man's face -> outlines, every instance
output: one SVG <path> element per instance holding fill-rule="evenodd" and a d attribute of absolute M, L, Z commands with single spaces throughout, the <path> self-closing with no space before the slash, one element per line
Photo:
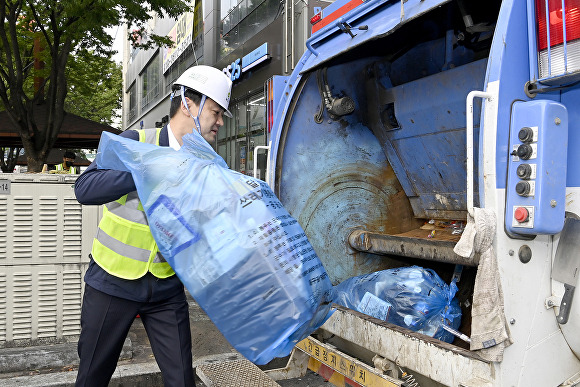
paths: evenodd
<path fill-rule="evenodd" d="M 74 159 L 66 157 L 63 157 L 64 164 L 67 165 L 73 165 L 74 161 Z"/>
<path fill-rule="evenodd" d="M 211 144 L 211 143 L 215 142 L 219 128 L 224 125 L 223 117 L 224 109 L 211 99 L 207 98 L 203 107 L 202 112 L 199 118 L 199 122 L 200 124 L 202 137 Z M 197 115 L 197 107 L 192 102 L 189 109 L 193 115 Z"/>

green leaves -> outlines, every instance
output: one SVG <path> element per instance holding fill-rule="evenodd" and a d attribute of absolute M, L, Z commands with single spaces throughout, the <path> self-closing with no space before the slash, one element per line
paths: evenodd
<path fill-rule="evenodd" d="M 70 56 L 66 71 L 69 87 L 69 91 L 65 103 L 65 111 L 72 113 L 97 122 L 114 126 L 120 117 L 120 112 L 122 101 L 122 66 L 116 63 L 107 56 L 103 56 L 93 51 L 81 50 Z"/>
<path fill-rule="evenodd" d="M 65 110 L 101 122 L 110 123 L 120 105 L 122 92 L 119 66 L 110 61 L 112 38 L 106 33 L 105 28 L 126 24 L 133 26 L 142 34 L 146 33 L 145 24 L 155 14 L 176 18 L 191 8 L 184 0 L 0 0 L 0 108 L 6 110 L 17 126 L 27 155 L 35 159 L 34 165 L 29 165 L 29 170 L 34 171 L 43 164 L 59 133 Z M 150 34 L 139 43 L 136 38 L 136 46 L 147 48 L 157 45 L 167 45 L 172 44 L 167 37 Z M 35 121 L 32 110 L 40 104 L 46 104 L 47 113 L 41 122 Z"/>

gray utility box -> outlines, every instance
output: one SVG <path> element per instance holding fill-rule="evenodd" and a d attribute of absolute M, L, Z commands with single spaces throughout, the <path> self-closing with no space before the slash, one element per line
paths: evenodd
<path fill-rule="evenodd" d="M 101 206 L 83 206 L 77 202 L 74 193 L 74 184 L 78 175 L 24 174 L 0 174 L 0 348 L 34 344 L 77 340 L 80 330 L 80 318 L 84 273 L 88 265 L 91 246 L 101 214 Z"/>

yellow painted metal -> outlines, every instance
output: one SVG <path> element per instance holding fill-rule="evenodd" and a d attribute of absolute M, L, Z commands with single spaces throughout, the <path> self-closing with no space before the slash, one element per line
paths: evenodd
<path fill-rule="evenodd" d="M 330 383 L 334 386 L 339 387 L 352 387 L 349 383 L 348 386 L 345 382 L 346 377 L 336 371 L 332 370 L 334 372 L 330 376 L 321 371 L 323 367 L 330 368 L 312 357 L 309 357 L 308 366 L 309 369 L 319 374 L 325 378 Z"/>
<path fill-rule="evenodd" d="M 296 347 L 310 356 L 341 374 L 365 387 L 398 387 L 402 386 L 403 382 L 382 374 L 377 370 L 360 361 L 337 350 L 317 340 L 312 337 L 308 337 L 297 344 Z"/>

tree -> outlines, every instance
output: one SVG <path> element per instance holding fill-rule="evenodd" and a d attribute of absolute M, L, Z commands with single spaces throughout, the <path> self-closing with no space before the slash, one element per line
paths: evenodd
<path fill-rule="evenodd" d="M 27 156 L 28 170 L 32 172 L 40 172 L 57 137 L 64 119 L 65 103 L 69 89 L 67 66 L 71 53 L 93 52 L 98 54 L 111 55 L 112 37 L 106 33 L 105 28 L 127 23 L 136 27 L 137 35 L 133 32 L 128 38 L 132 39 L 135 45 L 148 48 L 154 45 L 171 45 L 169 38 L 152 34 L 146 39 L 139 39 L 139 35 L 144 33 L 146 24 L 153 12 L 163 17 L 177 18 L 184 12 L 190 11 L 190 7 L 182 0 L 44 0 L 0 0 L 0 102 L 19 132 Z M 42 122 L 37 122 L 33 112 L 41 106 L 48 112 Z"/>
<path fill-rule="evenodd" d="M 0 169 L 5 173 L 12 173 L 16 165 L 17 159 L 21 152 L 22 148 L 16 147 L 12 147 L 8 148 L 0 147 Z"/>
<path fill-rule="evenodd" d="M 69 89 L 65 103 L 65 111 L 96 122 L 113 126 L 118 126 L 122 101 L 122 66 L 106 56 L 100 55 L 92 51 L 82 50 L 70 55 L 66 71 Z M 22 147 L 0 148 L 0 167 L 3 173 L 11 173 L 14 169 Z"/>
<path fill-rule="evenodd" d="M 107 57 L 88 50 L 81 50 L 70 57 L 66 72 L 67 78 L 70 85 L 65 103 L 65 111 L 99 123 L 115 126 L 119 122 L 120 116 L 119 112 L 122 106 L 122 66 Z"/>

